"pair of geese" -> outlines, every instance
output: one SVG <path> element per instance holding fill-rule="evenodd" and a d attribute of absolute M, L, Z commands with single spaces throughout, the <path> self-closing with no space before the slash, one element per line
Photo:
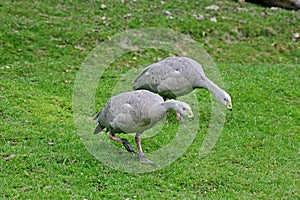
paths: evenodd
<path fill-rule="evenodd" d="M 193 59 L 185 57 L 170 57 L 153 64 L 145 68 L 138 76 L 135 80 L 134 91 L 130 92 L 125 92 L 112 97 L 108 100 L 102 110 L 98 113 L 94 119 L 99 123 L 94 132 L 96 134 L 104 130 L 109 132 L 109 137 L 113 140 L 122 143 L 128 152 L 132 152 L 138 154 L 140 162 L 145 163 L 153 164 L 152 161 L 145 158 L 141 144 L 141 135 L 144 131 L 149 129 L 166 116 L 167 111 L 171 109 L 175 110 L 178 120 L 182 125 L 183 121 L 181 115 L 185 116 L 192 121 L 194 117 L 191 107 L 185 102 L 174 100 L 177 97 L 182 96 L 191 92 L 196 88 L 206 88 L 215 96 L 218 101 L 232 111 L 231 98 L 229 94 L 206 77 L 201 65 Z M 116 133 L 136 133 L 135 139 L 138 149 L 137 152 L 126 139 L 115 136 Z"/>

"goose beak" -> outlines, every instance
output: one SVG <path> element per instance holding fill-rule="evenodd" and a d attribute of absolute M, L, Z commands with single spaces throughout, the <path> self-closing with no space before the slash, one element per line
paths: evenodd
<path fill-rule="evenodd" d="M 230 102 L 228 102 L 227 106 L 226 104 L 227 110 L 228 108 L 231 112 L 232 110 L 232 103 Z"/>
<path fill-rule="evenodd" d="M 188 112 L 188 116 L 187 116 L 189 120 L 194 120 L 194 115 L 192 111 L 190 109 Z"/>

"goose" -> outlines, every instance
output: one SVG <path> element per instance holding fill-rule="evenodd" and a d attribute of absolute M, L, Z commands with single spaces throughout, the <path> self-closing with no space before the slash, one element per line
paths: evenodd
<path fill-rule="evenodd" d="M 209 79 L 205 74 L 201 64 L 194 60 L 190 58 L 186 57 L 169 57 L 156 63 L 152 64 L 144 69 L 136 78 L 134 82 L 134 90 L 148 90 L 152 92 L 156 93 L 160 95 L 165 99 L 174 99 L 181 96 L 185 95 L 191 92 L 197 88 L 205 88 L 209 90 L 216 98 L 216 99 L 228 109 L 232 112 L 232 103 L 230 95 L 226 91 L 222 89 L 216 84 Z M 183 121 L 181 118 L 179 113 L 176 113 L 179 121 L 182 123 Z"/>
<path fill-rule="evenodd" d="M 191 120 L 193 120 L 194 116 L 191 107 L 187 103 L 171 99 L 164 101 L 163 98 L 156 94 L 146 90 L 136 90 L 138 91 L 124 92 L 112 97 L 108 100 L 100 112 L 94 118 L 98 123 L 98 124 L 94 132 L 96 134 L 102 131 L 109 132 L 109 137 L 113 140 L 122 143 L 129 153 L 130 152 L 138 154 L 139 160 L 142 163 L 148 163 L 153 164 L 152 161 L 145 158 L 141 144 L 141 134 L 145 131 L 151 128 L 158 122 L 166 116 L 168 110 L 172 109 Z M 115 133 L 135 133 L 135 139 L 138 149 L 138 153 L 126 139 L 117 137 Z"/>

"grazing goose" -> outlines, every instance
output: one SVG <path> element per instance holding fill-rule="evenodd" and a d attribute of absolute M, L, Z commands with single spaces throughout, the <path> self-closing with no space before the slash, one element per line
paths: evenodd
<path fill-rule="evenodd" d="M 191 121 L 194 117 L 191 108 L 187 103 L 174 100 L 169 100 L 165 101 L 158 95 L 146 90 L 137 90 L 139 91 L 125 92 L 112 97 L 108 100 L 102 110 L 96 115 L 95 119 L 99 123 L 94 132 L 94 134 L 101 132 L 105 127 L 108 132 L 111 139 L 122 143 L 129 152 L 137 153 L 141 162 L 151 163 L 153 162 L 145 158 L 142 148 L 140 136 L 145 130 L 149 129 L 166 116 L 166 112 L 170 109 L 173 109 L 177 112 L 188 117 Z M 125 139 L 115 136 L 115 133 L 136 133 L 135 139 L 138 148 L 138 152 L 136 152 L 129 142 Z"/>
<path fill-rule="evenodd" d="M 213 93 L 217 100 L 225 106 L 230 110 L 232 110 L 231 98 L 229 94 L 214 83 L 208 78 L 206 76 L 201 65 L 193 59 L 185 57 L 170 57 L 158 62 L 153 64 L 145 68 L 138 76 L 135 80 L 134 90 L 138 90 L 142 89 L 151 91 L 160 95 L 165 99 L 174 99 L 177 97 L 182 96 L 191 92 L 196 88 L 204 88 L 208 89 L 212 93 Z M 178 120 L 182 123 L 182 120 L 179 113 L 177 113 Z"/>

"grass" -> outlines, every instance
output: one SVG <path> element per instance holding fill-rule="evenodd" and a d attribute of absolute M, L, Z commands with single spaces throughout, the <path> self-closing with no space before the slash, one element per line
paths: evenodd
<path fill-rule="evenodd" d="M 299 42 L 293 35 L 300 31 L 299 12 L 280 9 L 275 10 L 251 4 L 241 4 L 234 1 L 209 1 L 166 2 L 131 1 L 119 2 L 59 1 L 55 3 L 39 1 L 4 1 L 0 3 L 1 66 L 0 71 L 0 199 L 203 199 L 299 199 L 299 128 L 300 105 L 298 88 L 300 71 L 299 62 L 300 53 Z M 168 28 L 189 35 L 195 40 L 199 42 L 215 61 L 226 84 L 226 90 L 232 95 L 234 111 L 227 114 L 226 122 L 218 143 L 207 157 L 199 160 L 198 153 L 211 117 L 209 93 L 203 90 L 197 92 L 203 96 L 200 116 L 201 120 L 200 129 L 194 141 L 185 154 L 169 166 L 158 171 L 142 174 L 127 173 L 112 169 L 95 159 L 87 150 L 77 133 L 72 108 L 72 97 L 74 81 L 81 64 L 92 49 L 101 42 L 125 30 L 142 27 L 155 27 Z M 131 52 L 117 59 L 105 73 L 105 78 L 97 87 L 97 108 L 104 104 L 121 75 L 136 66 L 154 62 L 167 56 L 168 52 L 153 50 L 147 50 L 139 52 Z M 157 140 L 145 139 L 143 143 L 147 154 L 159 147 L 164 141 L 163 135 L 156 135 Z M 213 4 L 220 6 L 218 11 L 208 10 L 204 8 Z M 204 20 L 196 19 L 203 14 Z M 217 22 L 209 21 L 216 16 Z M 169 11 L 172 15 L 167 15 L 165 11 Z"/>

